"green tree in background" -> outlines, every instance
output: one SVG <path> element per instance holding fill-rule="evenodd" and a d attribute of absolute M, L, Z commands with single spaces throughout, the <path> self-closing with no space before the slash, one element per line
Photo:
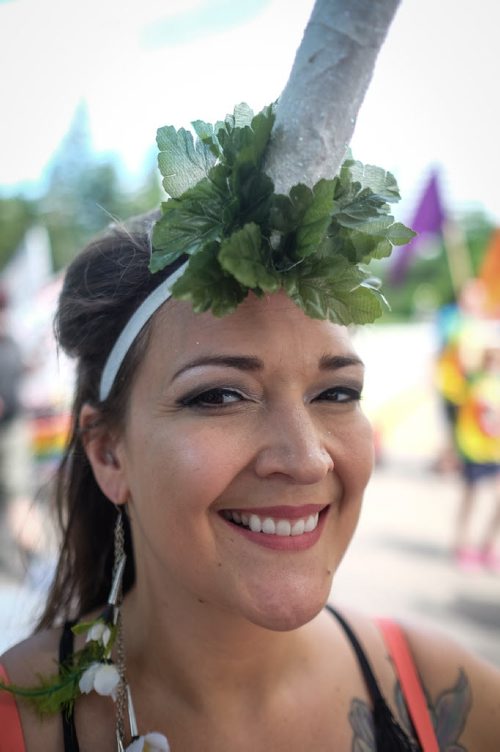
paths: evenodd
<path fill-rule="evenodd" d="M 146 171 L 143 184 L 127 190 L 120 176 L 116 158 L 112 156 L 97 156 L 92 149 L 88 113 L 84 104 L 78 107 L 70 127 L 49 167 L 48 190 L 40 203 L 41 217 L 49 232 L 55 268 L 60 268 L 68 263 L 88 240 L 104 228 L 112 220 L 122 221 L 132 215 L 146 211 L 160 202 L 160 186 L 158 176 L 150 168 Z"/>
<path fill-rule="evenodd" d="M 125 182 L 118 160 L 114 155 L 97 155 L 92 148 L 88 113 L 85 105 L 81 104 L 76 111 L 68 131 L 48 166 L 46 180 L 37 199 L 28 199 L 22 196 L 0 198 L 0 271 L 14 254 L 29 227 L 37 223 L 44 225 L 48 231 L 52 250 L 54 270 L 58 270 L 66 265 L 92 236 L 96 235 L 112 221 L 120 221 L 158 206 L 162 194 L 155 156 L 152 152 L 146 163 L 142 177 L 133 185 Z"/>
<path fill-rule="evenodd" d="M 438 241 L 426 251 L 417 250 L 403 283 L 398 285 L 390 285 L 389 278 L 391 259 L 381 261 L 377 272 L 383 280 L 384 289 L 392 310 L 386 312 L 382 318 L 383 322 L 403 321 L 416 318 L 432 317 L 438 308 L 454 301 L 456 296 L 451 275 L 448 256 L 442 241 Z M 456 218 L 464 237 L 464 242 L 473 275 L 477 274 L 493 228 L 491 221 L 482 212 L 473 211 Z"/>
<path fill-rule="evenodd" d="M 20 195 L 0 198 L 0 270 L 6 265 L 21 242 L 26 232 L 34 222 L 37 216 L 37 208 L 36 203 Z"/>

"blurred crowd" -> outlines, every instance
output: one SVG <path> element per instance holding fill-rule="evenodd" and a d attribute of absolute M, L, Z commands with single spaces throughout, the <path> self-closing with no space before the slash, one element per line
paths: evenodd
<path fill-rule="evenodd" d="M 500 573 L 500 551 L 498 547 L 500 536 L 500 313 L 498 299 L 491 286 L 481 279 L 470 279 L 462 288 L 456 304 L 443 308 L 438 318 L 440 342 L 436 372 L 436 382 L 448 431 L 448 442 L 438 461 L 438 470 L 458 471 L 461 478 L 461 497 L 459 501 L 454 538 L 454 556 L 459 567 L 469 572 L 483 567 Z M 486 484 L 491 494 L 491 509 L 488 522 L 480 537 L 476 539 L 471 535 L 480 487 Z"/>

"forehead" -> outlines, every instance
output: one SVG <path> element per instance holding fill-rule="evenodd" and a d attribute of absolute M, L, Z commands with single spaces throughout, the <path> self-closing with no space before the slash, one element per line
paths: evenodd
<path fill-rule="evenodd" d="M 356 355 L 347 329 L 327 321 L 311 319 L 282 292 L 260 298 L 252 294 L 232 313 L 220 318 L 214 317 L 211 313 L 195 314 L 188 303 L 171 300 L 162 307 L 154 318 L 150 342 L 150 348 L 164 351 L 173 366 L 193 356 L 213 352 L 226 352 L 232 350 L 248 354 L 256 354 L 265 359 L 317 360 L 326 354 Z"/>

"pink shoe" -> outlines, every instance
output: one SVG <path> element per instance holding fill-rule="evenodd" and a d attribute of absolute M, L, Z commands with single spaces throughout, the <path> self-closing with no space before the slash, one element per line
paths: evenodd
<path fill-rule="evenodd" d="M 455 560 L 458 567 L 464 572 L 479 572 L 485 564 L 484 561 L 484 555 L 478 550 L 471 547 L 463 547 L 458 549 L 455 554 Z"/>
<path fill-rule="evenodd" d="M 483 552 L 481 556 L 482 562 L 484 568 L 493 573 L 500 573 L 500 552 L 493 550 L 495 549 L 490 549 Z"/>

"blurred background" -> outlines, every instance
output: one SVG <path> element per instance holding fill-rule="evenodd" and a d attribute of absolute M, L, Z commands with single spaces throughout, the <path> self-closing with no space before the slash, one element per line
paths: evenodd
<path fill-rule="evenodd" d="M 337 576 L 332 597 L 357 608 L 419 620 L 447 630 L 478 653 L 500 665 L 500 480 L 495 466 L 500 463 L 500 217 L 498 178 L 500 173 L 497 33 L 500 9 L 495 0 L 403 0 L 379 58 L 350 146 L 356 159 L 385 167 L 396 175 L 403 197 L 395 216 L 420 232 L 416 240 L 376 266 L 392 307 L 379 322 L 353 334 L 368 368 L 364 406 L 374 425 L 377 461 L 358 535 Z M 163 196 L 156 168 L 155 131 L 164 124 L 186 126 L 197 117 L 213 123 L 244 100 L 256 111 L 277 98 L 284 88 L 314 0 L 130 0 L 126 3 L 111 0 L 0 0 L 0 97 L 3 104 L 0 122 L 0 368 L 0 483 L 0 651 L 30 631 L 50 578 L 56 541 L 50 525 L 51 480 L 66 437 L 73 367 L 55 347 L 51 323 L 66 265 L 89 238 L 114 219 L 121 220 L 156 206 Z"/>

